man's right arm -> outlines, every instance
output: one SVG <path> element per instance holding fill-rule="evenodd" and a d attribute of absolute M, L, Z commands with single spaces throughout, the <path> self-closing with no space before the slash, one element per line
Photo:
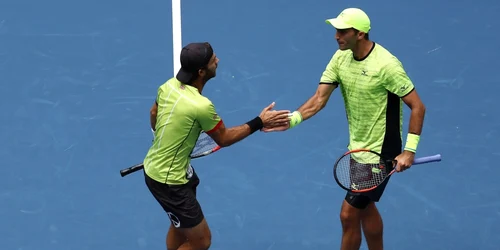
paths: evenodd
<path fill-rule="evenodd" d="M 207 132 L 207 133 L 219 146 L 223 147 L 227 147 L 233 144 L 242 140 L 252 134 L 252 130 L 249 125 L 245 124 L 229 128 L 226 127 L 223 121 L 220 121 L 216 128 L 212 130 Z"/>
<path fill-rule="evenodd" d="M 260 118 L 256 118 L 252 120 L 252 122 L 230 128 L 226 128 L 226 127 L 222 119 L 217 113 L 213 104 L 209 100 L 199 107 L 198 111 L 198 115 L 197 119 L 203 131 L 205 131 L 218 145 L 222 147 L 226 147 L 231 145 L 243 139 L 253 133 L 251 127 L 252 126 L 259 126 Z"/>
<path fill-rule="evenodd" d="M 280 125 L 285 124 L 288 120 L 287 115 L 289 111 L 285 110 L 279 111 L 271 111 L 274 106 L 274 103 L 264 108 L 260 115 L 241 125 L 227 128 L 221 118 L 217 115 L 213 103 L 209 103 L 199 111 L 198 119 L 202 128 L 219 146 L 226 147 L 242 140 L 256 131 L 260 130 L 265 124 L 276 124 Z"/>
<path fill-rule="evenodd" d="M 333 55 L 323 72 L 320 79 L 320 83 L 314 95 L 308 99 L 305 103 L 292 113 L 290 120 L 290 124 L 289 128 L 292 128 L 304 121 L 310 118 L 316 114 L 325 107 L 333 91 L 338 87 L 339 81 L 338 73 L 338 69 L 337 65 L 342 52 L 338 49 L 337 52 Z"/>
<path fill-rule="evenodd" d="M 300 112 L 303 121 L 308 119 L 316 114 L 325 107 L 333 91 L 337 88 L 338 84 L 320 83 L 314 95 L 307 100 L 304 104 L 297 109 L 298 112 Z"/>

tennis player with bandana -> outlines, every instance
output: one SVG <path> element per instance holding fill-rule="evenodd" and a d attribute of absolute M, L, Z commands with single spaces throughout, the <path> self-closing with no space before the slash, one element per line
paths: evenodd
<path fill-rule="evenodd" d="M 400 61 L 385 48 L 369 39 L 369 32 L 371 27 L 370 20 L 365 12 L 356 8 L 349 8 L 344 10 L 335 18 L 325 21 L 336 28 L 336 38 L 339 48 L 334 54 L 324 70 L 315 94 L 293 113 L 289 124 L 282 126 L 275 126 L 265 127 L 262 131 L 283 131 L 294 127 L 313 116 L 325 107 L 333 91 L 339 86 L 343 97 L 347 116 L 349 131 L 349 142 L 348 149 L 367 148 L 398 160 L 396 171 L 403 171 L 411 166 L 413 161 L 422 130 L 425 112 L 425 107 L 418 95 L 412 82 L 407 75 Z M 340 216 L 343 232 L 341 246 L 342 250 L 358 250 L 361 243 L 361 230 L 363 230 L 367 244 L 370 250 L 383 249 L 383 222 L 374 202 L 379 202 L 389 179 L 376 189 L 367 194 L 360 195 L 348 192 L 342 204 Z M 403 101 L 411 110 L 409 125 L 409 131 L 404 149 L 402 150 Z"/>
<path fill-rule="evenodd" d="M 171 221 L 166 240 L 167 249 L 202 250 L 210 249 L 211 241 L 211 233 L 196 197 L 196 189 L 199 183 L 199 179 L 190 163 L 190 155 L 201 131 L 205 131 L 220 147 L 227 147 L 243 139 L 266 126 L 281 126 L 289 121 L 287 110 L 279 111 L 272 110 L 274 103 L 263 109 L 260 115 L 242 125 L 233 127 L 227 128 L 210 100 L 202 95 L 202 91 L 208 81 L 215 76 L 219 60 L 209 43 L 191 43 L 182 49 L 180 57 L 181 67 L 175 78 L 170 79 L 159 87 L 156 100 L 151 109 L 151 126 L 155 134 L 155 139 L 144 160 L 145 181 L 151 193 L 165 211 Z"/>

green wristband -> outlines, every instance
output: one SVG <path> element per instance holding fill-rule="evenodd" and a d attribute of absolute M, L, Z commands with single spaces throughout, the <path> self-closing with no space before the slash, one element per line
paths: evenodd
<path fill-rule="evenodd" d="M 415 153 L 416 153 L 418 144 L 420 139 L 420 136 L 418 135 L 409 133 L 407 136 L 407 139 L 404 150 L 409 151 Z"/>
<path fill-rule="evenodd" d="M 293 113 L 289 114 L 290 122 L 290 129 L 296 126 L 301 123 L 303 119 L 302 116 L 299 111 L 294 111 Z"/>

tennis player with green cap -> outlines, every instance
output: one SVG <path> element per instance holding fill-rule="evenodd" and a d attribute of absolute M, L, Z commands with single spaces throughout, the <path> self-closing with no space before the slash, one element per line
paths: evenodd
<path fill-rule="evenodd" d="M 425 112 L 425 107 L 418 95 L 414 85 L 407 75 L 400 61 L 381 45 L 369 40 L 368 34 L 371 29 L 371 22 L 366 13 L 360 9 L 354 8 L 349 8 L 344 10 L 335 18 L 325 21 L 337 29 L 335 37 L 339 47 L 332 57 L 322 74 L 315 94 L 300 107 L 291 114 L 290 123 L 283 126 L 265 127 L 262 131 L 282 131 L 295 127 L 316 114 L 325 107 L 333 91 L 340 86 L 340 90 L 344 100 L 349 130 L 348 150 L 363 148 L 367 148 L 396 159 L 398 163 L 395 167 L 398 172 L 408 169 L 412 164 L 422 130 Z M 370 250 L 376 250 L 383 249 L 383 223 L 375 203 L 379 201 L 387 184 L 388 180 L 377 188 L 366 194 L 347 193 L 341 207 L 340 218 L 343 231 L 341 246 L 342 250 L 358 250 L 361 243 L 361 230 L 363 230 L 367 244 Z M 405 146 L 402 150 L 403 102 L 411 109 L 408 132 Z M 363 171 L 354 160 L 352 168 L 358 173 Z M 336 122 L 332 121 L 332 128 Z"/>

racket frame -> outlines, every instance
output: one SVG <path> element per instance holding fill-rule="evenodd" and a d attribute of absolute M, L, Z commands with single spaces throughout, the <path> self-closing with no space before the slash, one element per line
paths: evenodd
<path fill-rule="evenodd" d="M 143 163 L 139 163 L 127 168 L 123 169 L 120 170 L 120 173 L 121 177 L 124 177 L 130 174 L 138 171 L 143 169 L 144 167 Z M 220 145 L 216 145 L 214 148 L 207 150 L 201 153 L 199 153 L 195 155 L 191 154 L 190 157 L 192 159 L 200 158 L 211 154 L 221 149 L 221 147 Z M 203 133 L 199 135 L 201 136 L 201 135 L 206 132 L 201 132 Z"/>
<path fill-rule="evenodd" d="M 377 188 L 381 184 L 385 182 L 387 178 L 389 178 L 392 174 L 396 172 L 396 167 L 397 162 L 394 158 L 390 157 L 386 157 L 379 153 L 369 149 L 363 148 L 357 149 L 350 150 L 346 152 L 335 161 L 333 171 L 334 178 L 337 183 L 342 189 L 355 193 L 365 193 L 373 190 Z M 342 185 L 337 176 L 337 168 L 338 164 L 343 158 L 352 153 L 356 153 L 357 152 L 369 152 L 378 155 L 382 161 L 387 162 L 393 162 L 393 170 L 388 174 L 381 183 L 373 187 L 360 190 L 344 187 L 346 186 Z M 435 155 L 427 156 L 423 157 L 415 158 L 412 165 L 416 165 L 428 163 L 433 162 L 437 162 L 441 161 L 441 157 L 440 153 Z"/>

